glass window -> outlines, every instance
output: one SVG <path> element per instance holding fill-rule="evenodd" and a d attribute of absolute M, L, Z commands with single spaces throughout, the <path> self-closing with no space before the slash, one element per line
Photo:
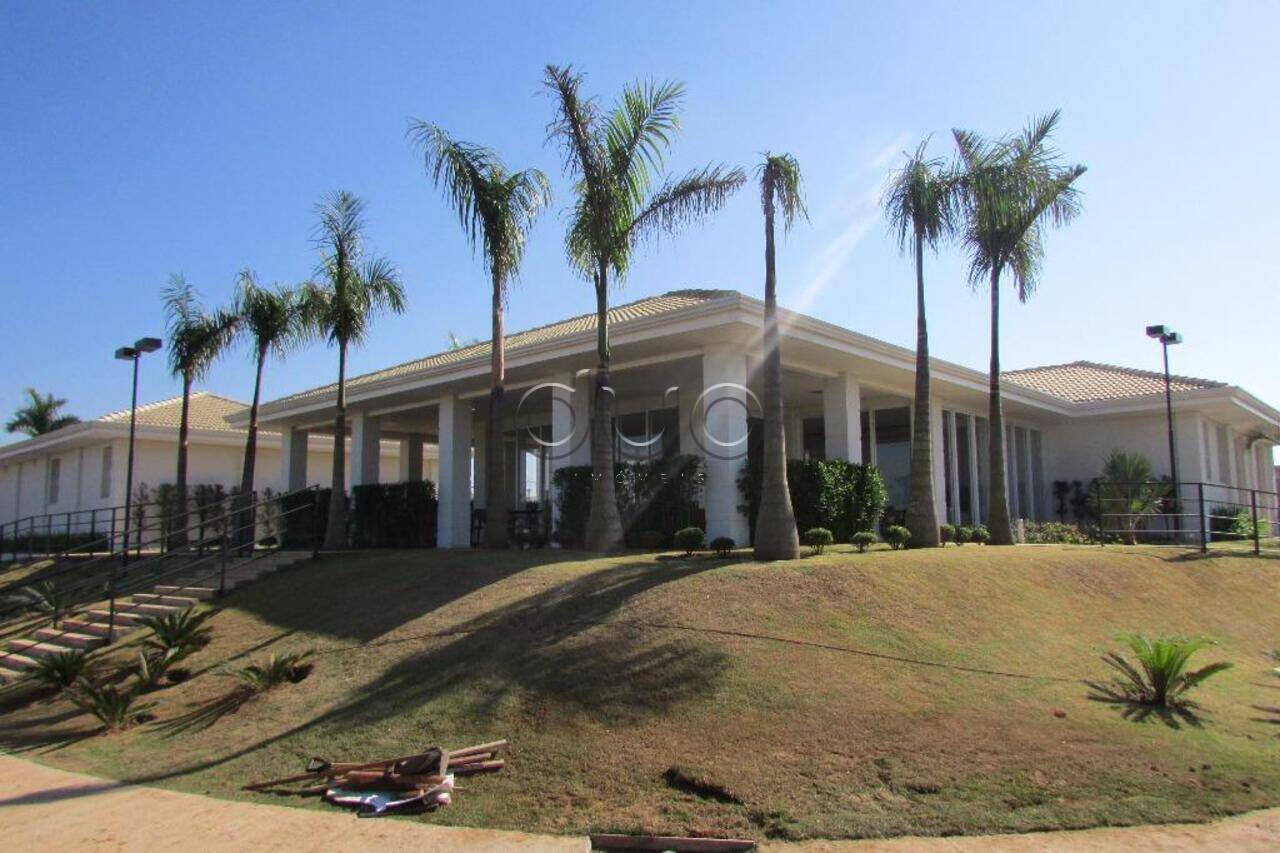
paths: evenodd
<path fill-rule="evenodd" d="M 943 485 L 946 521 L 953 524 L 956 520 L 957 508 L 953 501 L 953 460 L 955 453 L 955 449 L 952 445 L 952 428 L 955 416 L 952 412 L 943 410 L 943 466 L 944 470 Z"/>
<path fill-rule="evenodd" d="M 899 510 L 906 509 L 909 492 L 910 421 L 910 407 L 905 406 L 897 408 L 875 410 L 875 449 L 876 463 L 885 481 L 889 506 Z"/>
<path fill-rule="evenodd" d="M 111 492 L 113 453 L 113 449 L 110 445 L 102 447 L 102 460 L 100 484 L 100 498 L 110 498 Z"/>
<path fill-rule="evenodd" d="M 972 455 L 970 451 L 970 428 L 971 417 L 967 415 L 956 415 L 956 446 L 959 495 L 959 517 L 961 525 L 973 525 L 974 521 L 971 495 L 972 479 L 970 468 L 972 461 Z"/>
<path fill-rule="evenodd" d="M 982 417 L 974 418 L 977 443 L 977 461 L 979 496 L 979 523 L 985 522 L 989 515 L 989 469 L 990 449 L 989 445 L 990 437 L 987 419 Z"/>
<path fill-rule="evenodd" d="M 48 504 L 57 504 L 59 499 L 60 484 L 61 458 L 53 458 L 49 463 Z"/>
<path fill-rule="evenodd" d="M 650 411 L 650 437 L 656 439 L 651 448 L 652 453 L 657 457 L 665 458 L 677 455 L 679 451 L 679 422 L 678 409 L 673 407 Z"/>
<path fill-rule="evenodd" d="M 1018 427 L 1014 430 L 1017 455 L 1019 506 L 1020 518 L 1035 519 L 1035 499 L 1031 484 L 1032 472 L 1031 472 L 1028 430 L 1022 427 Z"/>
<path fill-rule="evenodd" d="M 825 460 L 825 425 L 823 417 L 815 417 L 803 419 L 803 443 L 804 459 Z"/>
<path fill-rule="evenodd" d="M 861 458 L 863 463 L 869 464 L 873 463 L 871 449 L 871 412 L 867 411 L 860 411 L 860 420 Z"/>
<path fill-rule="evenodd" d="M 1042 452 L 1042 436 L 1040 430 L 1029 430 L 1031 455 L 1032 491 L 1036 506 L 1035 518 L 1043 521 L 1046 515 L 1042 506 L 1042 502 L 1046 493 L 1045 489 Z"/>

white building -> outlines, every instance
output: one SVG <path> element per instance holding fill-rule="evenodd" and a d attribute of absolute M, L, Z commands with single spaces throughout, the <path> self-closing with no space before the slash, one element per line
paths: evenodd
<path fill-rule="evenodd" d="M 75 529 L 86 529 L 86 515 L 124 505 L 130 412 L 126 409 L 33 438 L 0 447 L 0 523 L 49 514 L 74 513 Z M 246 437 L 245 429 L 230 424 L 227 418 L 243 416 L 247 424 L 248 406 L 242 402 L 200 391 L 191 396 L 189 410 L 188 483 L 218 485 L 228 489 L 240 484 Z M 140 406 L 137 414 L 134 483 L 152 488 L 175 481 L 180 397 Z M 281 466 L 280 433 L 267 428 L 259 431 L 254 489 L 278 488 Z M 305 455 L 305 483 L 329 486 L 332 468 L 332 436 L 316 435 L 308 442 Z M 379 477 L 388 482 L 409 479 L 408 456 L 397 443 L 391 442 L 380 448 Z M 435 470 L 434 449 L 429 447 L 415 474 L 431 478 Z M 109 524 L 104 513 L 97 526 Z"/>
<path fill-rule="evenodd" d="M 748 527 L 735 485 L 758 406 L 762 302 L 733 291 L 687 289 L 611 308 L 612 380 L 618 406 L 616 449 L 620 458 L 692 452 L 704 457 L 706 533 L 747 541 Z M 1010 509 L 1015 518 L 1053 518 L 1052 481 L 1092 479 L 1112 449 L 1142 452 L 1160 475 L 1170 474 L 1162 375 L 1087 362 L 1007 372 L 1003 378 Z M 915 353 L 812 317 L 782 310 L 782 355 L 789 455 L 873 462 L 888 482 L 890 505 L 905 505 Z M 480 477 L 473 495 L 473 450 L 481 455 L 489 384 L 489 345 L 485 343 L 416 360 L 347 381 L 352 485 L 391 477 L 386 449 L 438 445 L 438 543 L 460 548 L 470 542 L 471 509 L 487 503 Z M 551 473 L 558 466 L 588 464 L 589 371 L 596 365 L 595 314 L 591 313 L 508 336 L 505 426 L 509 507 L 550 500 Z M 1173 387 L 1179 480 L 1222 485 L 1217 494 L 1227 500 L 1240 489 L 1272 489 L 1272 456 L 1280 413 L 1237 386 L 1176 376 Z M 932 363 L 934 461 L 938 518 L 969 525 L 986 516 L 987 376 L 981 372 L 936 359 Z M 267 402 L 261 408 L 261 423 L 285 436 L 279 455 L 280 487 L 290 489 L 325 480 L 326 467 L 313 459 L 316 436 L 332 431 L 336 390 L 331 384 Z M 242 411 L 227 420 L 242 427 L 248 416 Z M 266 476 L 271 456 L 264 456 L 259 469 Z"/>

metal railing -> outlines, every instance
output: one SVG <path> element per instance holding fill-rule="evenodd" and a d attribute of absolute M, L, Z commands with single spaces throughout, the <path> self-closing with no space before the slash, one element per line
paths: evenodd
<path fill-rule="evenodd" d="M 1259 556 L 1268 551 L 1280 551 L 1280 494 L 1273 491 L 1204 482 L 1179 483 L 1177 489 L 1168 481 L 1120 482 L 1097 480 L 1089 487 L 1091 519 L 1082 520 L 1101 543 L 1151 544 L 1196 547 L 1204 553 L 1215 547 L 1223 551 L 1251 552 Z"/>

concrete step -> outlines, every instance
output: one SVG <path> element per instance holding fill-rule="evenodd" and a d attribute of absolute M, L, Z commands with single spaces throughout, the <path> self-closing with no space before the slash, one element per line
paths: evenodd
<path fill-rule="evenodd" d="M 23 674 L 21 670 L 7 668 L 0 665 L 0 684 L 5 684 L 12 683 L 22 678 Z"/>
<path fill-rule="evenodd" d="M 37 659 L 14 651 L 12 652 L 0 652 L 0 667 L 10 670 L 19 671 L 29 669 L 37 665 Z"/>
<path fill-rule="evenodd" d="M 31 658 L 44 657 L 49 657 L 67 652 L 77 650 L 69 646 L 46 641 L 28 639 L 10 640 L 9 649 Z"/>
<path fill-rule="evenodd" d="M 91 634 L 103 640 L 107 640 L 108 630 L 107 616 L 105 611 L 103 611 L 102 621 L 76 618 L 68 618 L 63 620 L 62 624 L 64 628 L 81 634 Z M 116 628 L 116 636 L 120 634 L 120 624 Z"/>
<path fill-rule="evenodd" d="M 167 597 L 180 596 L 196 600 L 208 600 L 216 595 L 218 589 L 206 585 L 202 586 L 184 583 L 176 585 L 158 585 L 152 590 L 155 594 Z"/>
<path fill-rule="evenodd" d="M 133 627 L 140 624 L 143 616 L 128 610 L 122 610 L 118 606 L 115 615 L 115 622 L 118 631 L 121 627 Z M 85 616 L 97 623 L 105 625 L 109 623 L 110 611 L 105 608 L 86 611 Z"/>
<path fill-rule="evenodd" d="M 188 607 L 163 604 L 154 604 L 142 602 L 124 601 L 117 601 L 117 612 L 123 611 L 145 618 L 164 615 L 188 609 Z"/>
<path fill-rule="evenodd" d="M 58 645 L 84 650 L 95 648 L 106 643 L 106 637 L 93 634 L 76 632 L 66 628 L 49 628 L 38 629 L 33 636 L 38 640 Z"/>
<path fill-rule="evenodd" d="M 196 598 L 191 596 L 154 593 L 136 593 L 131 596 L 132 601 L 142 604 L 165 605 L 184 609 L 196 606 L 200 602 Z"/>

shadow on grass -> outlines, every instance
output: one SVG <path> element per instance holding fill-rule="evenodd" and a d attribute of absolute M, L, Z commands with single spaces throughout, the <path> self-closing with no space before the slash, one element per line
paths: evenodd
<path fill-rule="evenodd" d="M 1098 682 L 1086 682 L 1091 692 L 1087 695 L 1087 699 L 1114 707 L 1119 710 L 1123 719 L 1137 723 L 1145 723 L 1154 719 L 1173 729 L 1180 729 L 1184 724 L 1198 729 L 1203 726 L 1204 718 L 1195 704 L 1190 702 L 1184 702 L 1171 706 L 1158 705 L 1137 699 L 1127 692 L 1121 687 Z"/>
<path fill-rule="evenodd" d="M 203 731 L 227 715 L 236 711 L 248 702 L 254 695 L 252 691 L 244 687 L 237 687 L 221 697 L 202 703 L 184 714 L 157 722 L 153 728 L 167 739 L 185 733 Z"/>

